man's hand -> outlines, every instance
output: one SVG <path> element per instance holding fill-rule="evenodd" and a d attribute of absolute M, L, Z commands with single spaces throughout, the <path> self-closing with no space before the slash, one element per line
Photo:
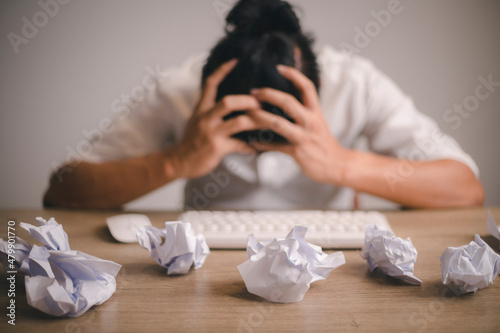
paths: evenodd
<path fill-rule="evenodd" d="M 147 155 L 121 160 L 116 160 L 99 163 L 81 162 L 76 167 L 62 166 L 70 170 L 61 181 L 57 176 L 58 170 L 51 178 L 49 188 L 44 196 L 44 206 L 53 207 L 106 209 L 119 207 L 124 204 L 181 177 L 191 178 L 205 175 L 214 169 L 226 154 L 234 152 L 255 151 L 244 143 L 230 136 L 241 131 L 252 130 L 266 127 L 247 114 L 225 121 L 221 118 L 236 110 L 256 110 L 252 114 L 266 113 L 260 109 L 260 104 L 255 97 L 248 95 L 224 97 L 219 103 L 215 103 L 218 85 L 235 66 L 236 61 L 230 61 L 222 66 L 208 78 L 198 105 L 186 128 L 183 138 L 179 143 L 162 151 L 153 152 Z"/>
<path fill-rule="evenodd" d="M 242 131 L 254 130 L 265 127 L 255 117 L 244 114 L 224 121 L 223 117 L 235 111 L 244 110 L 254 110 L 251 115 L 259 115 L 266 111 L 260 110 L 261 106 L 255 97 L 248 95 L 234 95 L 226 96 L 216 103 L 216 98 L 218 86 L 237 63 L 237 60 L 231 60 L 223 65 L 207 79 L 198 105 L 187 125 L 182 139 L 179 143 L 169 148 L 166 152 L 166 171 L 168 176 L 174 174 L 176 178 L 193 178 L 203 176 L 215 169 L 225 155 L 235 152 L 253 152 L 254 150 L 245 143 L 230 136 Z"/>
<path fill-rule="evenodd" d="M 295 68 L 279 65 L 277 70 L 297 87 L 301 93 L 303 104 L 291 95 L 271 88 L 254 89 L 252 93 L 259 101 L 268 103 L 280 108 L 294 119 L 294 124 L 281 117 L 270 113 L 256 115 L 251 113 L 255 118 L 267 123 L 270 129 L 286 138 L 290 144 L 267 144 L 255 142 L 251 145 L 259 150 L 270 151 L 278 151 L 288 154 L 293 157 L 307 176 L 318 182 L 340 184 L 343 178 L 344 156 L 349 153 L 342 148 L 335 138 L 331 135 L 323 116 L 315 86 L 307 77 Z"/>
<path fill-rule="evenodd" d="M 479 181 L 466 165 L 458 161 L 450 160 L 422 161 L 415 168 L 412 174 L 405 178 L 394 188 L 385 176 L 389 173 L 396 174 L 405 160 L 347 149 L 343 148 L 331 134 L 323 117 L 315 87 L 311 81 L 295 68 L 280 66 L 277 68 L 283 76 L 288 79 L 300 90 L 303 104 L 291 95 L 270 88 L 256 89 L 252 93 L 259 101 L 266 102 L 281 108 L 295 120 L 295 124 L 281 117 L 269 113 L 265 114 L 255 113 L 253 117 L 262 121 L 266 119 L 271 129 L 288 140 L 289 144 L 272 144 L 252 143 L 256 149 L 280 151 L 293 157 L 306 175 L 315 181 L 353 188 L 356 191 L 368 193 L 411 207 L 449 207 L 482 205 L 484 198 L 484 191 Z"/>

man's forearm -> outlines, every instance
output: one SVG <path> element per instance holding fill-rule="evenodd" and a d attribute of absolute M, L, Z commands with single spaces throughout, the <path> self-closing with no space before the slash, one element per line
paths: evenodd
<path fill-rule="evenodd" d="M 426 162 L 411 161 L 377 155 L 372 153 L 352 151 L 347 151 L 343 177 L 340 185 L 353 188 L 358 191 L 376 195 L 409 207 L 450 207 L 482 205 L 484 200 L 484 191 L 479 181 L 472 172 L 465 164 L 452 160 L 424 161 Z"/>
<path fill-rule="evenodd" d="M 112 161 L 98 164 L 85 162 L 81 162 L 76 166 L 65 166 L 65 173 L 58 176 L 57 172 L 51 176 L 49 187 L 44 196 L 43 202 L 45 207 L 85 208 L 102 209 L 117 208 L 128 202 L 154 190 L 175 179 L 174 175 L 168 174 L 168 162 L 164 152 L 158 152 L 146 156 L 119 161 Z"/>

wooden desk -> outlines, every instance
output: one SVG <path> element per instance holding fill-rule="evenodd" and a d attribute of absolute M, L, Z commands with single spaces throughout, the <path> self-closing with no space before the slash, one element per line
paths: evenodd
<path fill-rule="evenodd" d="M 16 301 L 17 307 L 16 327 L 6 324 L 6 290 L 1 292 L 0 332 L 177 332 L 182 331 L 205 332 L 287 332 L 322 331 L 425 332 L 429 331 L 466 332 L 500 332 L 500 280 L 474 294 L 456 297 L 441 283 L 441 272 L 438 258 L 447 246 L 461 246 L 471 241 L 476 233 L 485 237 L 486 209 L 466 209 L 462 210 L 429 210 L 385 213 L 395 232 L 400 237 L 410 237 L 419 252 L 415 274 L 424 281 L 422 286 L 403 285 L 378 274 L 370 274 L 366 263 L 357 251 L 344 251 L 347 263 L 331 273 L 327 280 L 313 283 L 302 302 L 287 304 L 272 304 L 248 293 L 236 266 L 246 260 L 245 251 L 213 251 L 202 268 L 183 276 L 167 276 L 166 271 L 148 257 L 148 252 L 135 244 L 119 244 L 112 239 L 105 225 L 105 218 L 117 212 L 77 212 L 57 210 L 0 210 L 0 236 L 5 237 L 6 223 L 9 219 L 33 223 L 36 216 L 55 217 L 69 234 L 70 248 L 120 263 L 123 267 L 117 277 L 117 291 L 106 303 L 90 310 L 79 318 L 53 318 L 27 306 L 23 278 L 18 277 Z M 147 212 L 154 225 L 161 227 L 164 221 L 175 219 L 176 213 Z M 25 231 L 18 227 L 17 235 L 33 243 Z M 483 238 L 498 250 L 499 242 L 491 237 Z M 500 222 L 500 208 L 492 208 L 495 218 Z M 5 270 L 1 271 L 2 283 L 5 287 Z"/>

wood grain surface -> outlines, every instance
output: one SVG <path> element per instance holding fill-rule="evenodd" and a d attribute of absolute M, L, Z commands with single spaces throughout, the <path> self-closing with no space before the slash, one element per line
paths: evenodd
<path fill-rule="evenodd" d="M 27 305 L 23 277 L 19 273 L 16 283 L 16 326 L 8 325 L 6 316 L 7 288 L 5 268 L 1 270 L 0 332 L 76 332 L 318 332 L 500 332 L 500 280 L 495 280 L 494 284 L 477 292 L 457 297 L 442 283 L 439 257 L 446 247 L 464 245 L 472 241 L 476 232 L 498 252 L 500 242 L 488 235 L 485 228 L 487 208 L 472 209 L 397 211 L 385 213 L 397 236 L 411 238 L 419 253 L 414 274 L 424 281 L 421 286 L 407 286 L 376 272 L 370 273 L 366 262 L 356 250 L 345 250 L 346 264 L 333 271 L 326 280 L 313 283 L 302 302 L 287 304 L 274 304 L 248 293 L 236 266 L 246 260 L 245 251 L 213 250 L 202 268 L 181 276 L 168 276 L 165 269 L 157 265 L 138 244 L 122 244 L 113 240 L 106 226 L 105 218 L 120 213 L 111 211 L 19 210 L 0 210 L 0 237 L 6 238 L 7 220 L 16 221 L 16 234 L 31 243 L 37 243 L 18 225 L 20 221 L 33 223 L 36 216 L 55 217 L 68 234 L 71 248 L 124 265 L 117 277 L 117 292 L 104 304 L 93 308 L 79 318 L 52 318 Z M 156 227 L 162 227 L 164 221 L 175 220 L 179 214 L 170 212 L 144 212 Z M 500 224 L 500 208 L 490 208 L 496 219 Z"/>

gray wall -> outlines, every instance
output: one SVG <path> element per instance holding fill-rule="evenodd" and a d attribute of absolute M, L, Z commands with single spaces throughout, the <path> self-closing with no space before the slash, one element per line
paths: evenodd
<path fill-rule="evenodd" d="M 53 165 L 66 159 L 67 149 L 74 149 L 87 139 L 83 132 L 98 128 L 100 120 L 112 117 L 111 104 L 123 94 L 129 94 L 148 74 L 147 68 L 166 67 L 178 64 L 190 55 L 206 50 L 222 35 L 222 17 L 232 0 L 202 0 L 176 1 L 144 0 L 71 1 L 56 8 L 49 5 L 50 15 L 43 14 L 42 6 L 36 1 L 2 0 L 0 4 L 0 168 L 0 207 L 40 207 L 42 195 Z M 371 12 L 387 9 L 392 0 L 348 1 L 292 1 L 300 8 L 303 25 L 317 35 L 317 45 L 330 44 L 336 47 L 348 44 L 357 47 L 356 53 L 369 58 L 412 96 L 420 109 L 432 117 L 470 153 L 479 165 L 488 205 L 500 205 L 499 149 L 500 137 L 500 87 L 495 88 L 490 97 L 480 103 L 474 111 L 447 121 L 444 116 L 455 103 L 472 102 L 479 75 L 500 82 L 500 1 L 478 0 L 474 1 L 460 0 L 401 0 L 398 13 L 392 15 L 385 27 L 378 24 Z M 181 205 L 181 181 L 131 203 L 132 208 L 175 208 Z M 365 46 L 356 41 L 355 30 L 375 29 Z M 38 24 L 37 31 L 22 30 L 27 21 Z M 42 3 L 55 3 L 55 0 L 41 0 Z M 12 43 L 8 37 L 20 39 Z"/>

